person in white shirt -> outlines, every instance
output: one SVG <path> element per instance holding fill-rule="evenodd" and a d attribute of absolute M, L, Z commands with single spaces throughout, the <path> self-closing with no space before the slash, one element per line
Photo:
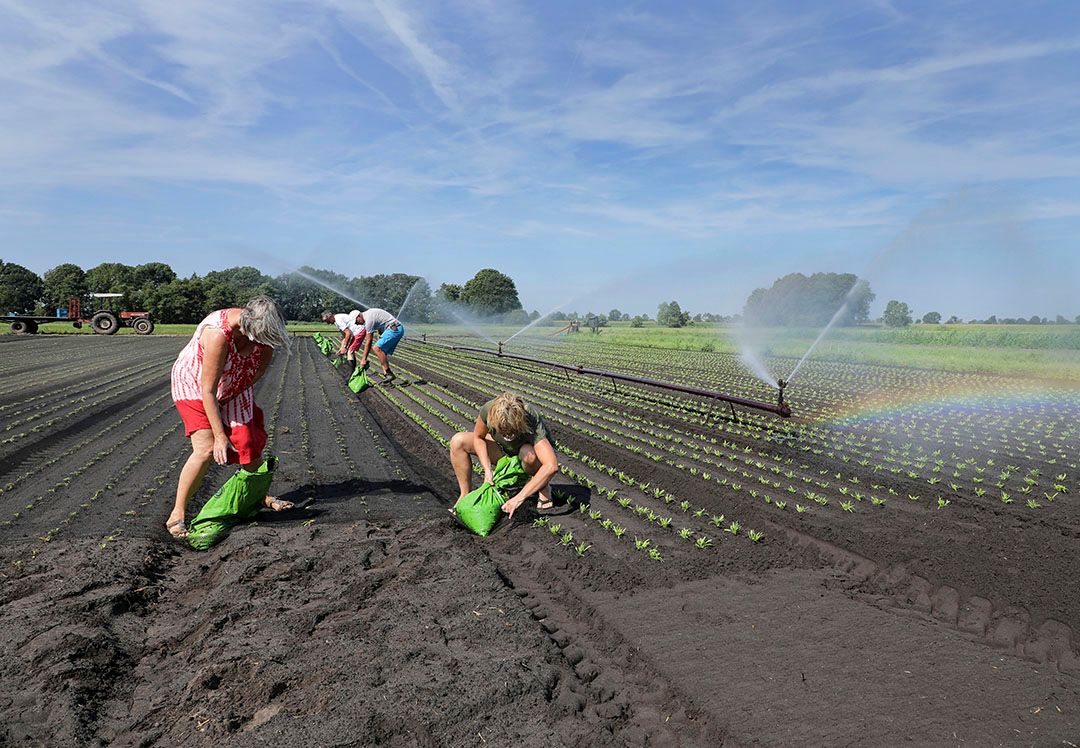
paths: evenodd
<path fill-rule="evenodd" d="M 369 354 L 373 348 L 382 370 L 383 381 L 389 383 L 397 377 L 390 369 L 388 356 L 392 355 L 405 333 L 404 325 L 391 314 L 383 309 L 369 308 L 356 316 L 356 324 L 363 326 L 365 337 L 364 349 L 359 364 L 361 368 L 366 367 Z M 375 333 L 380 335 L 375 343 Z"/>
<path fill-rule="evenodd" d="M 351 362 L 355 360 L 355 353 L 364 339 L 364 332 L 362 324 L 357 323 L 357 318 L 362 313 L 358 310 L 353 310 L 347 314 L 343 313 L 334 313 L 328 310 L 322 313 L 322 322 L 329 324 L 333 324 L 341 331 L 342 338 L 337 355 L 347 355 L 347 359 Z"/>

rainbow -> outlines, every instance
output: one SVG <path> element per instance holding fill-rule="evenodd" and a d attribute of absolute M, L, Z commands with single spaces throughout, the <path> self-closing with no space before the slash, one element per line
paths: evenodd
<path fill-rule="evenodd" d="M 1075 386 L 1071 387 L 1026 383 L 1009 380 L 975 383 L 962 381 L 930 390 L 891 391 L 871 393 L 825 418 L 814 420 L 814 426 L 841 427 L 920 415 L 931 415 L 937 411 L 1014 412 L 1046 407 L 1076 409 L 1080 414 L 1080 391 Z"/>

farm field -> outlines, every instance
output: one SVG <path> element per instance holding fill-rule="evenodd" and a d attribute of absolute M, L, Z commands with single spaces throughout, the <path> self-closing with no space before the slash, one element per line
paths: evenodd
<path fill-rule="evenodd" d="M 448 349 L 407 337 L 394 359 L 400 382 L 353 396 L 310 339 L 297 337 L 292 357 L 277 359 L 257 392 L 281 466 L 273 490 L 305 505 L 295 513 L 264 516 L 203 555 L 168 540 L 163 527 L 187 444 L 169 397 L 168 374 L 182 337 L 6 337 L 0 341 L 0 617 L 5 656 L 0 667 L 0 741 L 18 745 L 817 745 L 1063 745 L 1080 735 L 1080 662 L 1074 624 L 1080 619 L 1079 394 L 1075 386 L 997 375 L 833 362 L 808 364 L 787 394 L 795 415 L 791 421 L 686 395 Z M 544 413 L 560 454 L 562 514 L 543 517 L 523 510 L 484 540 L 467 534 L 445 511 L 456 496 L 445 451 L 449 437 L 473 424 L 479 405 L 505 389 L 515 389 Z M 601 340 L 525 340 L 515 353 L 771 400 L 774 394 L 725 351 L 664 350 Z M 228 473 L 213 467 L 192 514 Z M 485 346 L 474 338 L 431 335 L 429 342 Z"/>

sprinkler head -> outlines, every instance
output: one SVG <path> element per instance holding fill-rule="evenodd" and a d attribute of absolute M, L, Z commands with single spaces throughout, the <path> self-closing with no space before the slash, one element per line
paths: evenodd
<path fill-rule="evenodd" d="M 503 343 L 504 342 L 500 341 L 497 343 L 498 349 L 498 355 L 500 355 L 501 356 L 503 352 L 502 347 L 503 349 Z"/>
<path fill-rule="evenodd" d="M 780 415 L 786 418 L 791 416 L 790 406 L 784 401 L 784 396 L 785 388 L 789 384 L 782 379 L 778 379 L 777 384 L 779 392 L 778 395 L 778 404 L 781 410 Z"/>

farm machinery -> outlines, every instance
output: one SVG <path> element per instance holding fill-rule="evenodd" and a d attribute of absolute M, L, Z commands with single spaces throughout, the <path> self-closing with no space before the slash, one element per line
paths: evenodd
<path fill-rule="evenodd" d="M 105 335 L 115 334 L 121 327 L 131 327 L 137 334 L 150 335 L 155 327 L 148 311 L 119 311 L 115 309 L 117 299 L 124 295 L 117 293 L 91 293 L 86 295 L 86 304 L 83 297 L 72 297 L 67 300 L 67 308 L 57 308 L 55 316 L 22 315 L 10 314 L 3 319 L 9 323 L 13 334 L 36 334 L 40 324 L 56 322 L 70 322 L 75 328 L 81 328 L 83 324 L 88 324 L 94 333 Z"/>

